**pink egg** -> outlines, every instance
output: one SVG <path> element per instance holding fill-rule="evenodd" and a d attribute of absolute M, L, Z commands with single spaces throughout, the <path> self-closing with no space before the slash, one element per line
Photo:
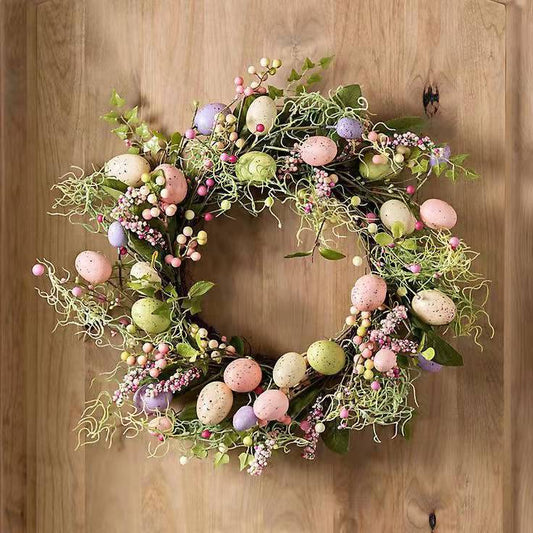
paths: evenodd
<path fill-rule="evenodd" d="M 164 187 L 168 194 L 165 198 L 165 202 L 168 204 L 179 204 L 184 200 L 187 194 L 187 182 L 184 173 L 179 169 L 169 164 L 162 164 L 154 169 L 154 173 L 159 170 L 163 172 L 166 181 Z"/>
<path fill-rule="evenodd" d="M 270 389 L 258 396 L 254 403 L 253 408 L 255 414 L 259 419 L 267 421 L 278 420 L 285 416 L 289 407 L 289 401 L 286 395 L 280 390 L 274 389 Z"/>
<path fill-rule="evenodd" d="M 387 372 L 396 366 L 396 353 L 389 349 L 383 348 L 376 353 L 374 357 L 374 367 L 380 372 Z"/>
<path fill-rule="evenodd" d="M 310 137 L 301 144 L 301 157 L 305 163 L 314 166 L 321 166 L 326 165 L 333 161 L 337 154 L 337 147 L 335 142 L 330 138 L 323 136 L 313 136 L 315 137 Z"/>
<path fill-rule="evenodd" d="M 420 216 L 425 225 L 433 229 L 451 229 L 456 225 L 457 219 L 457 214 L 453 207 L 444 201 L 437 199 L 427 199 L 420 207 Z"/>
<path fill-rule="evenodd" d="M 224 372 L 224 381 L 226 384 L 232 391 L 242 393 L 253 391 L 261 382 L 262 378 L 262 371 L 260 365 L 254 360 L 247 358 L 240 358 L 231 362 L 226 368 Z"/>
<path fill-rule="evenodd" d="M 373 311 L 383 304 L 385 300 L 387 292 L 387 286 L 385 281 L 380 276 L 369 274 L 359 278 L 356 282 L 351 293 L 351 300 L 353 305 L 360 311 Z"/>
<path fill-rule="evenodd" d="M 79 275 L 88 282 L 92 284 L 100 284 L 106 282 L 111 277 L 112 271 L 112 266 L 108 258 L 104 255 L 98 252 L 88 250 L 79 253 L 75 260 L 75 267 Z"/>

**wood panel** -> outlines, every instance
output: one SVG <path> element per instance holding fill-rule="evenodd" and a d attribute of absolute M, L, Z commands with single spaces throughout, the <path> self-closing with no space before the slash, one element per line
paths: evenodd
<path fill-rule="evenodd" d="M 524 154 L 531 150 L 530 99 L 515 100 L 518 89 L 526 94 L 532 51 L 517 39 L 533 21 L 530 2 L 523 0 L 507 7 L 489 0 L 376 0 L 371 6 L 362 0 L 306 1 L 204 0 L 200 1 L 80 0 L 34 3 L 1 2 L 2 84 L 2 249 L 10 252 L 2 256 L 2 401 L 2 531 L 220 531 L 429 531 L 428 514 L 435 510 L 439 531 L 527 531 L 532 462 L 528 457 L 532 434 L 526 423 L 531 417 L 526 336 L 517 334 L 516 309 L 531 306 L 530 287 L 515 288 L 531 257 L 530 191 Z M 430 193 L 451 200 L 461 214 L 457 232 L 483 253 L 478 267 L 494 281 L 489 307 L 497 334 L 481 354 L 467 340 L 456 343 L 466 356 L 466 367 L 421 379 L 418 390 L 421 411 L 412 442 L 388 441 L 376 446 L 369 433 L 356 434 L 349 457 L 339 458 L 324 450 L 313 465 L 293 456 L 278 458 L 262 480 L 252 479 L 230 468 L 214 473 L 211 465 L 196 463 L 181 469 L 174 454 L 158 460 L 144 458 L 147 440 L 120 442 L 110 451 L 98 446 L 75 452 L 72 430 L 86 397 L 93 397 L 99 389 L 88 389 L 93 377 L 110 367 L 113 355 L 77 341 L 69 330 L 50 334 L 55 317 L 34 295 L 27 271 L 35 254 L 68 265 L 83 246 L 105 247 L 105 242 L 44 214 L 52 199 L 48 188 L 72 163 L 87 167 L 123 150 L 96 117 L 106 110 L 111 87 L 146 105 L 145 114 L 164 130 L 182 129 L 188 123 L 192 100 L 230 99 L 233 76 L 265 54 L 285 58 L 286 70 L 303 59 L 331 53 L 337 57 L 323 87 L 359 81 L 374 111 L 383 117 L 423 112 L 421 98 L 426 83 L 439 85 L 441 107 L 429 124 L 432 135 L 450 142 L 455 152 L 469 151 L 484 180 L 476 184 L 435 182 Z M 194 275 L 219 282 L 206 308 L 206 317 L 230 334 L 244 334 L 258 350 L 275 356 L 288 349 L 303 349 L 311 340 L 334 331 L 346 313 L 349 288 L 359 273 L 351 265 L 281 261 L 280 256 L 294 248 L 295 219 L 288 211 L 275 207 L 285 225 L 281 232 L 267 215 L 257 220 L 245 216 L 211 225 L 206 257 Z M 23 225 L 12 220 L 13 204 L 26 211 Z M 512 157 L 505 151 L 506 131 L 514 133 Z M 358 245 L 352 241 L 344 246 L 351 256 Z M 506 40 L 506 15 L 513 31 Z"/>

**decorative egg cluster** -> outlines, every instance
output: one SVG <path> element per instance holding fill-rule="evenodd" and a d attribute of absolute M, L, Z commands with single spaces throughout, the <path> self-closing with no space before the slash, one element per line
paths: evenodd
<path fill-rule="evenodd" d="M 300 69 L 292 69 L 282 90 L 271 83 L 283 63 L 265 57 L 234 79 L 235 97 L 232 102 L 193 103 L 194 114 L 187 130 L 165 135 L 139 119 L 138 108 L 124 109 L 125 101 L 114 91 L 111 101 L 114 109 L 104 117 L 127 148 L 90 175 L 69 176 L 61 183 L 58 203 L 71 219 L 78 213 L 89 214 L 92 228 L 108 237 L 101 242 L 105 252 L 84 250 L 74 258 L 75 276 L 58 277 L 54 265 L 44 260 L 32 266 L 34 276 L 48 275 L 50 290 L 39 292 L 62 316 L 61 324 L 76 324 L 99 345 L 119 348 L 116 390 L 88 404 L 78 429 L 89 441 L 122 424 L 129 436 L 146 428 L 158 448 L 170 440 L 187 441 L 180 463 L 211 455 L 217 467 L 233 460 L 232 449 L 239 449 L 240 468 L 259 476 L 277 450 L 301 449 L 303 458 L 315 459 L 320 440 L 335 451 L 346 453 L 350 431 L 389 426 L 404 435 L 415 411 L 412 393 L 418 372 L 436 373 L 444 367 L 462 365 L 462 357 L 442 336 L 448 328 L 458 335 L 480 336 L 479 319 L 487 316 L 474 293 L 486 290 L 486 281 L 471 268 L 476 255 L 452 230 L 459 220 L 453 207 L 441 199 L 423 197 L 423 185 L 435 176 L 475 178 L 475 173 L 463 166 L 466 156 L 415 132 L 421 123 L 414 117 L 375 123 L 358 85 L 342 86 L 325 96 L 310 89 L 333 58 L 306 59 Z M 306 346 L 291 346 L 275 360 L 255 353 L 244 338 L 224 336 L 202 320 L 202 303 L 215 284 L 195 279 L 194 264 L 205 257 L 216 263 L 216 254 L 207 254 L 208 227 L 237 206 L 256 216 L 267 210 L 276 218 L 279 205 L 289 205 L 301 219 L 298 235 L 311 233 L 311 248 L 289 253 L 284 260 L 345 260 L 339 236 L 346 234 L 358 239 L 366 257 L 355 256 L 351 263 L 367 272 L 354 278 L 349 312 L 340 331 Z"/>

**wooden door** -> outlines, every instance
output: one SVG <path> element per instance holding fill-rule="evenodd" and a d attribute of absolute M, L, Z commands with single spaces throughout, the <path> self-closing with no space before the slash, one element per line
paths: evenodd
<path fill-rule="evenodd" d="M 514 515 L 512 498 L 503 494 L 509 486 L 510 450 L 508 410 L 504 408 L 504 266 L 506 145 L 506 6 L 490 0 L 304 0 L 90 0 L 29 2 L 22 8 L 7 2 L 3 9 L 4 77 L 21 90 L 4 95 L 4 118 L 14 130 L 2 149 L 7 171 L 3 191 L 18 221 L 3 213 L 3 236 L 11 254 L 4 256 L 6 308 L 6 368 L 17 377 L 2 377 L 2 395 L 12 434 L 3 433 L 4 479 L 23 478 L 23 483 L 3 487 L 3 531 L 76 532 L 346 532 L 429 532 L 428 515 L 435 512 L 439 532 L 501 532 Z M 283 58 L 287 70 L 304 59 L 335 53 L 335 62 L 325 76 L 323 89 L 351 82 L 360 83 L 373 111 L 383 118 L 424 113 L 422 94 L 427 85 L 439 89 L 439 109 L 429 122 L 429 133 L 450 143 L 455 152 L 471 152 L 473 165 L 483 177 L 479 184 L 434 182 L 432 192 L 451 201 L 461 215 L 457 232 L 482 253 L 477 266 L 493 282 L 489 309 L 497 333 L 482 353 L 468 340 L 455 343 L 465 355 L 465 367 L 422 378 L 417 386 L 420 409 L 412 441 L 388 440 L 375 444 L 369 431 L 354 435 L 349 457 L 338 457 L 324 449 L 313 464 L 294 455 L 278 459 L 262 479 L 252 479 L 231 466 L 215 471 L 210 463 L 193 463 L 181 468 L 174 453 L 160 459 L 146 459 L 147 436 L 134 441 L 120 440 L 109 450 L 100 445 L 75 451 L 76 438 L 72 430 L 87 399 L 97 394 L 102 381 L 91 387 L 92 378 L 114 366 L 114 354 L 74 339 L 73 330 L 51 332 L 55 321 L 52 312 L 35 295 L 27 272 L 37 254 L 69 267 L 79 250 L 102 242 L 59 219 L 46 216 L 52 198 L 49 188 L 72 164 L 84 167 L 100 163 L 124 149 L 97 117 L 107 110 L 110 88 L 143 105 L 143 114 L 163 130 L 183 129 L 189 121 L 192 100 L 230 100 L 233 77 L 264 55 Z M 194 276 L 218 281 L 205 315 L 228 334 L 244 334 L 258 350 L 276 356 L 290 349 L 304 350 L 310 340 L 333 333 L 346 315 L 349 289 L 360 272 L 350 264 L 285 263 L 281 256 L 294 248 L 294 219 L 287 210 L 277 210 L 285 225 L 281 231 L 268 216 L 253 221 L 245 216 L 212 226 L 207 256 Z M 346 248 L 352 255 L 358 243 L 348 242 Z"/>

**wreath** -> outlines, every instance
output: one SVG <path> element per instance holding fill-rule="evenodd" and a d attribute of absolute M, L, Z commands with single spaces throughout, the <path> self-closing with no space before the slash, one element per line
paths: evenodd
<path fill-rule="evenodd" d="M 467 154 L 452 155 L 450 147 L 421 134 L 424 121 L 416 117 L 374 122 L 359 85 L 341 86 L 325 95 L 310 90 L 333 59 L 327 56 L 316 63 L 307 58 L 299 70 L 292 69 L 284 89 L 267 84 L 282 65 L 280 60 L 260 59 L 260 67 L 249 66 L 250 81 L 235 77 L 235 99 L 230 103 L 195 104 L 191 128 L 165 136 L 140 119 L 138 107 L 128 108 L 115 90 L 111 95 L 112 110 L 103 116 L 128 149 L 89 173 L 76 168 L 53 187 L 58 191 L 53 211 L 92 232 L 105 233 L 118 255 L 113 262 L 99 251 L 83 250 L 75 259 L 75 276 L 44 259 L 32 267 L 36 277 L 46 273 L 50 288 L 38 291 L 59 314 L 58 325 L 76 325 L 81 335 L 121 352 L 114 370 L 103 375 L 117 386 L 113 393 L 105 390 L 87 404 L 78 426 L 79 445 L 104 440 L 110 445 L 118 430 L 132 437 L 146 430 L 156 438 L 149 440 L 149 455 L 158 455 L 178 445 L 182 465 L 194 458 L 212 457 L 216 466 L 230 462 L 230 451 L 238 448 L 240 468 L 254 475 L 261 474 L 275 450 L 287 452 L 296 447 L 305 459 L 314 459 L 320 439 L 335 452 L 347 452 L 351 431 L 372 427 L 377 442 L 384 426 L 407 438 L 417 405 L 414 384 L 421 371 L 436 372 L 444 366 L 462 366 L 462 356 L 442 337 L 447 330 L 478 340 L 485 324 L 492 330 L 484 305 L 488 296 L 488 281 L 471 268 L 478 254 L 452 232 L 458 218 L 452 206 L 438 198 L 420 199 L 423 187 L 430 179 L 475 179 L 477 174 L 463 165 Z M 243 338 L 223 336 L 200 318 L 202 301 L 215 284 L 208 281 L 192 282 L 194 263 L 204 259 L 209 226 L 238 206 L 255 216 L 266 210 L 276 218 L 275 207 L 286 203 L 300 217 L 299 244 L 304 231 L 313 233 L 314 245 L 287 255 L 286 260 L 346 259 L 339 247 L 345 234 L 358 236 L 365 250 L 369 273 L 356 280 L 351 293 L 352 306 L 340 332 L 333 338 L 316 340 L 302 354 L 300 346 L 275 360 L 255 354 Z M 358 267 L 364 258 L 357 256 L 352 261 Z"/>

